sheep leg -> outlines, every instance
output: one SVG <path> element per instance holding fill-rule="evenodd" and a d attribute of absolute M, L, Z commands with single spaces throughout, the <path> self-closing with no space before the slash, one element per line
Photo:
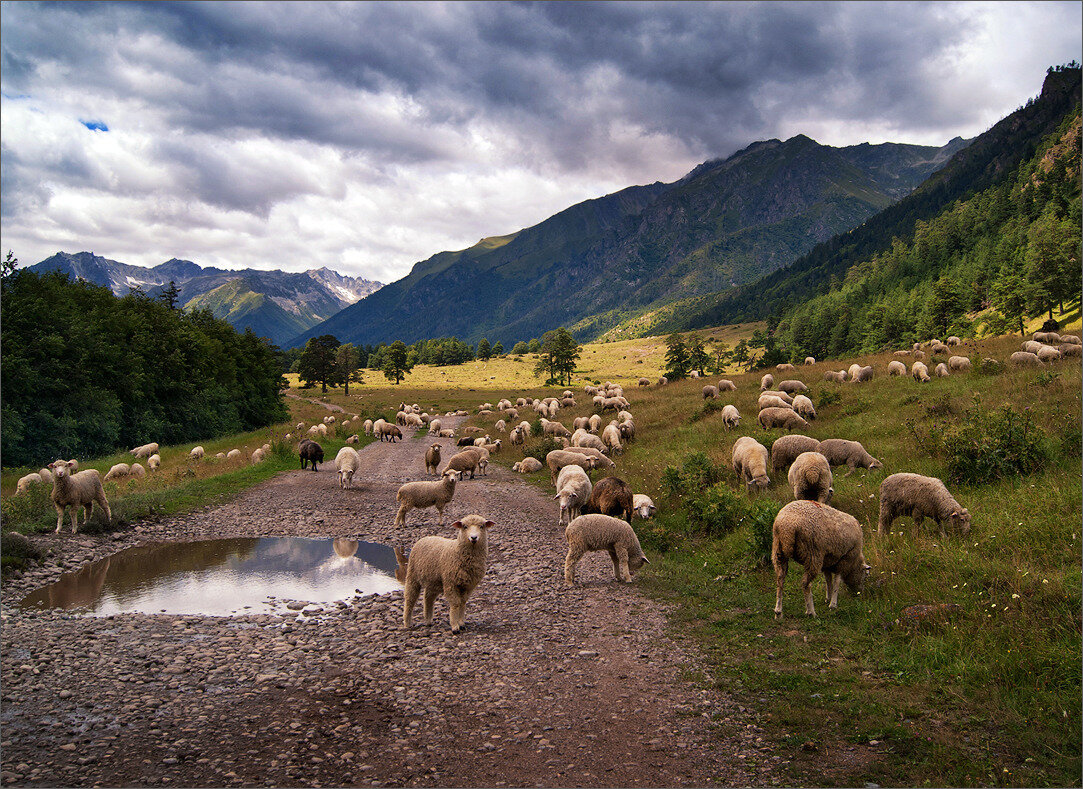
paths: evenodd
<path fill-rule="evenodd" d="M 583 555 L 584 551 L 576 546 L 569 546 L 569 550 L 565 562 L 565 579 L 568 584 L 574 584 L 575 567 L 577 563 Z"/>
<path fill-rule="evenodd" d="M 809 563 L 802 578 L 802 587 L 805 599 L 806 609 L 806 615 L 816 617 L 812 591 L 812 584 L 821 571 L 821 564 L 810 559 Z"/>
<path fill-rule="evenodd" d="M 429 584 L 425 589 L 423 604 L 425 624 L 431 626 L 433 617 L 434 604 L 441 591 L 441 586 L 436 584 Z"/>
<path fill-rule="evenodd" d="M 878 534 L 883 535 L 888 531 L 893 520 L 893 518 L 889 510 L 884 507 L 883 502 L 881 502 L 880 512 L 878 522 Z"/>
<path fill-rule="evenodd" d="M 843 476 L 847 477 L 854 473 L 856 467 L 853 462 L 848 462 L 848 472 Z"/>
<path fill-rule="evenodd" d="M 829 609 L 837 609 L 837 595 L 840 578 L 840 574 L 835 572 L 825 573 L 826 589 L 826 599 Z"/>
<path fill-rule="evenodd" d="M 410 507 L 405 501 L 400 507 L 397 513 L 394 523 L 395 526 L 405 526 L 405 519 Z"/>
<path fill-rule="evenodd" d="M 774 611 L 776 619 L 782 619 L 782 607 L 783 591 L 788 569 L 788 559 L 778 555 L 773 556 L 776 580 L 776 603 Z"/>
<path fill-rule="evenodd" d="M 629 559 L 627 549 L 623 546 L 617 545 L 615 549 L 611 548 L 611 555 L 614 559 L 615 568 L 618 580 L 628 583 L 632 582 L 629 566 Z"/>
<path fill-rule="evenodd" d="M 442 526 L 444 521 L 444 505 L 436 504 L 436 507 L 438 511 L 438 525 Z"/>
<path fill-rule="evenodd" d="M 459 589 L 453 586 L 445 586 L 444 593 L 449 605 L 449 620 L 452 633 L 458 633 L 461 628 L 465 626 L 465 610 L 468 593 L 466 594 L 460 593 Z"/>
<path fill-rule="evenodd" d="M 412 612 L 420 592 L 420 585 L 415 582 L 410 582 L 405 585 L 404 592 L 404 628 L 408 628 L 411 626 Z"/>
<path fill-rule="evenodd" d="M 54 506 L 58 513 L 58 518 L 56 530 L 56 533 L 60 533 L 61 531 L 65 514 L 65 508 L 59 505 L 54 502 Z"/>
<path fill-rule="evenodd" d="M 73 505 L 71 511 L 72 534 L 77 533 L 78 529 L 78 517 L 80 508 L 79 505 Z"/>

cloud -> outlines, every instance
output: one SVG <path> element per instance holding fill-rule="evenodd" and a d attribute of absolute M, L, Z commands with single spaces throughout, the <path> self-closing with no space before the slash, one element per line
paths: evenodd
<path fill-rule="evenodd" d="M 31 263 L 57 250 L 91 249 L 116 259 L 152 265 L 175 255 L 218 266 L 305 268 L 324 265 L 385 280 L 401 277 L 417 259 L 533 224 L 576 202 L 638 183 L 676 179 L 703 160 L 727 155 L 755 140 L 804 133 L 829 145 L 888 140 L 934 144 L 979 133 L 1037 92 L 1046 67 L 1080 57 L 1080 6 L 1076 3 L 303 3 L 15 3 L 0 5 L 3 244 Z"/>

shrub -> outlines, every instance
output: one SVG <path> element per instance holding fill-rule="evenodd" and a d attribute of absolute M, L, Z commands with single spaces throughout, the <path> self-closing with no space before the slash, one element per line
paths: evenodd
<path fill-rule="evenodd" d="M 835 404 L 841 401 L 841 393 L 836 389 L 823 389 L 820 393 L 816 404 L 818 408 Z"/>
<path fill-rule="evenodd" d="M 51 501 L 52 484 L 31 485 L 25 494 L 6 496 L 0 504 L 0 515 L 5 529 L 29 533 L 45 531 L 51 527 L 55 529 L 56 521 L 56 513 Z"/>
<path fill-rule="evenodd" d="M 544 466 L 546 462 L 546 456 L 550 451 L 562 449 L 564 448 L 561 442 L 555 438 L 550 436 L 543 436 L 529 447 L 524 449 L 524 457 L 532 457 L 538 460 Z"/>
<path fill-rule="evenodd" d="M 943 394 L 933 400 L 930 404 L 925 407 L 925 415 L 929 417 L 941 417 L 951 415 L 955 413 L 950 396 Z"/>
<path fill-rule="evenodd" d="M 781 507 L 781 503 L 766 497 L 761 497 L 754 500 L 748 507 L 748 511 L 744 519 L 749 524 L 748 545 L 750 554 L 755 566 L 759 567 L 770 563 L 771 559 L 770 555 L 773 538 L 773 523 Z"/>
<path fill-rule="evenodd" d="M 705 401 L 702 407 L 693 412 L 690 418 L 690 422 L 695 422 L 719 412 L 727 405 L 721 400 L 710 399 Z"/>
<path fill-rule="evenodd" d="M 41 550 L 20 533 L 8 531 L 0 535 L 0 554 L 2 558 L 0 562 L 4 571 L 24 569 L 31 562 L 39 562 L 43 555 Z"/>
<path fill-rule="evenodd" d="M 980 484 L 1013 476 L 1031 474 L 1043 468 L 1051 458 L 1049 443 L 1043 431 L 1035 423 L 1027 409 L 1020 415 L 1009 404 L 994 412 L 983 412 L 977 407 L 968 411 L 962 422 L 946 431 L 942 442 L 950 480 L 972 484 Z"/>

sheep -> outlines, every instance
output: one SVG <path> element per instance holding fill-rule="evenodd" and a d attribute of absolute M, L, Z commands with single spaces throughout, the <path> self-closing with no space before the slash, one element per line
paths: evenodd
<path fill-rule="evenodd" d="M 451 525 L 458 531 L 456 539 L 433 536 L 423 537 L 415 543 L 410 553 L 404 575 L 404 629 L 410 629 L 413 609 L 420 593 L 424 588 L 423 611 L 426 625 L 431 625 L 435 600 L 442 592 L 448 600 L 450 626 L 453 634 L 457 634 L 465 625 L 465 609 L 468 598 L 484 577 L 486 567 L 488 530 L 497 524 L 476 514 L 470 514 Z"/>
<path fill-rule="evenodd" d="M 826 597 L 829 609 L 837 608 L 838 583 L 841 578 L 853 592 L 859 592 L 870 569 L 863 556 L 863 537 L 861 526 L 853 516 L 818 502 L 800 500 L 789 503 L 780 510 L 773 523 L 771 556 L 776 578 L 776 602 L 774 610 L 776 619 L 782 619 L 782 598 L 789 560 L 793 560 L 803 565 L 805 570 L 801 583 L 804 594 L 806 616 L 816 616 L 811 589 L 812 582 L 823 571 L 826 583 Z"/>
<path fill-rule="evenodd" d="M 833 478 L 830 466 L 826 458 L 819 452 L 812 451 L 802 453 L 795 459 L 788 472 L 787 478 L 792 489 L 796 500 L 810 500 L 826 504 L 830 501 L 834 491 L 832 486 Z"/>
<path fill-rule="evenodd" d="M 424 460 L 427 474 L 437 475 L 437 471 L 441 458 L 441 445 L 437 443 L 433 443 L 426 452 Z"/>
<path fill-rule="evenodd" d="M 804 393 L 809 391 L 808 387 L 803 382 L 796 380 L 786 380 L 781 382 L 778 386 L 780 390 L 792 395 L 796 392 Z"/>
<path fill-rule="evenodd" d="M 609 449 L 611 454 L 622 454 L 623 448 L 620 439 L 620 432 L 617 426 L 610 424 L 602 432 L 600 439 Z"/>
<path fill-rule="evenodd" d="M 767 408 L 759 412 L 758 422 L 765 430 L 774 427 L 780 427 L 787 430 L 808 428 L 808 422 L 793 410 L 780 408 Z"/>
<path fill-rule="evenodd" d="M 31 484 L 42 484 L 43 480 L 41 474 L 36 472 L 25 475 L 18 480 L 15 495 L 21 495 L 25 493 L 29 490 Z"/>
<path fill-rule="evenodd" d="M 525 439 L 522 429 L 518 426 L 511 431 L 509 438 L 509 442 L 514 445 L 520 445 L 524 443 Z"/>
<path fill-rule="evenodd" d="M 717 386 L 711 385 L 706 385 L 702 387 L 702 395 L 703 399 L 717 399 L 719 396 L 719 391 Z"/>
<path fill-rule="evenodd" d="M 731 404 L 727 404 L 722 410 L 721 419 L 724 426 L 728 429 L 733 429 L 739 427 L 740 414 L 737 408 Z"/>
<path fill-rule="evenodd" d="M 363 427 L 365 435 L 373 435 L 374 423 L 372 419 L 366 419 L 363 423 Z M 300 430 L 300 428 L 297 429 Z"/>
<path fill-rule="evenodd" d="M 571 433 L 562 423 L 554 421 L 543 421 L 543 433 L 546 435 L 551 435 L 559 437 L 570 437 Z"/>
<path fill-rule="evenodd" d="M 563 451 L 578 453 L 595 459 L 595 468 L 604 470 L 617 467 L 615 462 L 608 457 L 601 451 L 594 447 L 578 446 L 568 446 Z"/>
<path fill-rule="evenodd" d="M 907 373 L 906 365 L 902 362 L 897 360 L 892 360 L 888 366 L 888 377 L 897 376 L 905 376 Z"/>
<path fill-rule="evenodd" d="M 791 404 L 777 396 L 765 393 L 760 395 L 757 402 L 757 406 L 760 411 L 766 408 L 781 408 L 794 410 Z"/>
<path fill-rule="evenodd" d="M 577 436 L 573 436 L 572 443 L 572 447 L 589 447 L 597 450 L 603 453 L 607 453 L 609 448 L 602 439 L 595 435 L 585 431 Z"/>
<path fill-rule="evenodd" d="M 359 455 L 352 447 L 346 446 L 340 449 L 335 458 L 334 462 L 339 475 L 340 487 L 344 489 L 352 488 L 352 480 L 354 475 L 359 469 L 361 464 Z"/>
<path fill-rule="evenodd" d="M 1082 344 L 1080 337 L 1073 335 L 1060 335 L 1060 344 L 1076 345 L 1078 346 Z"/>
<path fill-rule="evenodd" d="M 566 527 L 565 532 L 569 545 L 569 549 L 565 563 L 565 581 L 569 584 L 575 584 L 575 567 L 584 554 L 590 551 L 606 550 L 611 556 L 617 581 L 631 583 L 633 573 L 643 565 L 649 563 L 631 526 L 628 522 L 602 514 L 584 514 L 575 519 Z"/>
<path fill-rule="evenodd" d="M 772 388 L 774 384 L 774 378 L 772 374 L 768 373 L 761 378 L 761 392 Z"/>
<path fill-rule="evenodd" d="M 667 385 L 669 381 L 666 376 L 660 376 L 657 382 L 657 386 L 661 387 Z"/>
<path fill-rule="evenodd" d="M 266 459 L 266 452 L 261 446 L 251 453 L 250 458 L 251 464 L 254 465 L 261 463 Z M 315 463 L 313 463 L 313 468 L 315 471 Z"/>
<path fill-rule="evenodd" d="M 718 384 L 718 388 L 720 392 L 727 391 L 736 391 L 737 389 L 736 384 L 732 380 L 726 379 L 720 379 Z"/>
<path fill-rule="evenodd" d="M 1067 343 L 1062 343 L 1059 348 L 1063 357 L 1076 357 L 1083 356 L 1083 347 L 1077 344 Z"/>
<path fill-rule="evenodd" d="M 582 514 L 599 514 L 622 518 L 630 522 L 634 512 L 634 496 L 631 488 L 626 482 L 616 477 L 609 476 L 598 481 L 594 488 L 589 500 L 582 508 Z"/>
<path fill-rule="evenodd" d="M 847 477 L 858 467 L 871 470 L 883 468 L 883 463 L 869 454 L 860 442 L 843 439 L 833 438 L 820 442 L 819 452 L 826 457 L 831 466 L 848 465 Z"/>
<path fill-rule="evenodd" d="M 1062 341 L 1060 335 L 1054 332 L 1035 332 L 1033 335 L 1033 340 L 1041 343 L 1058 343 Z"/>
<path fill-rule="evenodd" d="M 578 452 L 564 450 L 551 450 L 546 457 L 546 465 L 551 471 L 551 483 L 555 486 L 560 469 L 567 465 L 578 465 L 588 472 L 597 466 L 597 459 Z"/>
<path fill-rule="evenodd" d="M 853 380 L 853 382 L 866 382 L 872 380 L 874 375 L 874 368 L 870 365 L 862 367 L 857 371 L 857 375 Z"/>
<path fill-rule="evenodd" d="M 893 357 L 907 357 L 911 355 L 911 351 L 907 350 L 898 350 L 893 352 Z"/>
<path fill-rule="evenodd" d="M 733 446 L 732 453 L 732 466 L 737 475 L 746 485 L 749 493 L 756 489 L 765 489 L 770 485 L 770 480 L 767 474 L 767 449 L 753 438 L 746 436 L 737 439 Z"/>
<path fill-rule="evenodd" d="M 633 513 L 643 520 L 652 519 L 657 512 L 657 508 L 651 498 L 645 494 L 633 494 Z"/>
<path fill-rule="evenodd" d="M 131 449 L 129 453 L 133 455 L 138 459 L 147 458 L 159 451 L 159 443 L 153 442 Z"/>
<path fill-rule="evenodd" d="M 1061 352 L 1056 348 L 1046 345 L 1039 350 L 1036 354 L 1040 361 L 1047 362 L 1058 360 L 1061 358 Z"/>
<path fill-rule="evenodd" d="M 946 363 L 940 362 L 934 370 L 934 376 L 939 378 L 951 376 Z"/>
<path fill-rule="evenodd" d="M 382 434 L 381 440 L 384 435 L 390 443 L 394 443 L 396 439 L 402 440 L 403 435 L 399 427 L 395 425 L 385 423 Z"/>
<path fill-rule="evenodd" d="M 961 338 L 957 336 L 949 336 L 946 341 L 946 346 L 952 347 L 960 345 L 962 342 Z"/>
<path fill-rule="evenodd" d="M 488 452 L 495 453 L 499 453 L 502 447 L 502 439 L 498 439 L 491 443 L 482 444 L 480 448 L 484 449 Z"/>
<path fill-rule="evenodd" d="M 914 350 L 911 355 L 916 360 L 922 360 L 926 358 L 926 356 L 924 352 L 920 350 Z"/>
<path fill-rule="evenodd" d="M 792 405 L 793 401 L 793 397 L 791 394 L 778 390 L 767 390 L 761 392 L 761 397 L 766 395 L 770 396 L 774 396 L 784 401 L 785 405 Z"/>
<path fill-rule="evenodd" d="M 462 479 L 464 472 L 454 469 L 445 469 L 441 480 L 436 482 L 424 481 L 408 482 L 397 489 L 396 500 L 400 504 L 393 526 L 405 526 L 406 516 L 410 509 L 420 509 L 435 507 L 439 512 L 438 524 L 443 525 L 444 509 L 454 496 L 456 483 Z"/>
<path fill-rule="evenodd" d="M 469 471 L 471 479 L 474 479 L 477 471 L 481 465 L 482 456 L 471 448 L 457 453 L 450 458 L 442 473 L 446 474 L 450 470 L 460 472 L 462 475 Z"/>
<path fill-rule="evenodd" d="M 847 381 L 847 375 L 846 371 L 829 371 L 824 371 L 823 377 L 825 381 L 829 381 L 841 383 Z"/>
<path fill-rule="evenodd" d="M 590 416 L 588 420 L 589 424 L 589 431 L 592 433 L 597 434 L 600 429 L 602 420 L 601 415 L 595 414 Z"/>
<path fill-rule="evenodd" d="M 519 423 L 518 427 L 522 432 L 525 438 L 530 438 L 532 434 L 532 428 L 529 422 L 524 420 Z"/>
<path fill-rule="evenodd" d="M 794 411 L 803 417 L 809 420 L 815 420 L 817 415 L 811 399 L 804 395 L 797 395 L 794 399 L 792 407 Z"/>
<path fill-rule="evenodd" d="M 945 523 L 949 523 L 964 535 L 969 533 L 971 526 L 971 515 L 949 492 L 941 479 L 910 473 L 895 473 L 886 478 L 880 486 L 880 505 L 878 525 L 878 534 L 885 534 L 897 517 L 911 516 L 916 527 L 920 527 L 926 516 L 937 522 L 941 538 L 946 539 Z"/>
<path fill-rule="evenodd" d="M 690 378 L 697 379 L 701 378 L 701 371 L 697 370 L 692 370 L 689 374 Z"/>
<path fill-rule="evenodd" d="M 321 445 L 316 442 L 309 439 L 304 439 L 299 444 L 298 449 L 302 470 L 306 468 L 308 462 L 311 462 L 313 472 L 317 471 L 317 464 L 324 461 L 324 451 Z"/>
<path fill-rule="evenodd" d="M 93 511 L 93 506 L 96 502 L 104 510 L 107 523 L 111 520 L 111 513 L 99 472 L 93 468 L 76 473 L 72 473 L 77 467 L 77 461 L 56 460 L 48 466 L 54 476 L 54 486 L 50 496 L 58 515 L 56 533 L 60 533 L 67 507 L 72 506 L 71 516 L 72 534 L 78 531 L 78 511 L 82 508 L 84 513 L 83 524 L 86 525 Z"/>
<path fill-rule="evenodd" d="M 572 520 L 580 515 L 583 505 L 590 501 L 592 493 L 592 485 L 588 474 L 581 467 L 574 465 L 568 465 L 561 469 L 557 478 L 555 499 L 560 502 L 560 508 L 558 524 L 565 527 Z"/>
<path fill-rule="evenodd" d="M 242 452 L 238 449 L 231 449 L 227 454 L 227 460 L 233 460 L 241 456 Z"/>
<path fill-rule="evenodd" d="M 950 354 L 950 349 L 947 345 L 937 342 L 932 345 L 929 352 L 935 355 L 939 355 Z"/>
<path fill-rule="evenodd" d="M 457 440 L 456 446 L 462 448 L 475 446 L 475 439 L 469 436 L 465 436 Z"/>
<path fill-rule="evenodd" d="M 848 380 L 852 381 L 856 381 L 857 376 L 862 368 L 862 364 L 854 363 L 850 365 L 847 371 L 847 376 Z"/>
<path fill-rule="evenodd" d="M 923 383 L 931 381 L 928 371 L 928 367 L 923 362 L 915 361 L 912 366 L 911 370 L 911 374 L 914 379 Z"/>
<path fill-rule="evenodd" d="M 37 472 L 41 478 L 42 483 L 51 485 L 54 481 L 52 472 L 46 467 L 43 467 Z"/>
<path fill-rule="evenodd" d="M 472 444 L 476 447 L 480 447 L 485 446 L 490 443 L 491 439 L 490 434 L 486 434 L 482 437 L 475 438 Z"/>
<path fill-rule="evenodd" d="M 816 364 L 815 357 L 809 356 L 804 358 L 804 365 L 812 365 Z"/>
<path fill-rule="evenodd" d="M 121 478 L 126 477 L 130 474 L 130 465 L 123 463 L 119 463 L 112 466 L 105 476 L 103 481 L 108 481 Z"/>
<path fill-rule="evenodd" d="M 299 432 L 304 429 L 304 424 L 303 422 L 299 422 L 296 426 L 296 431 Z"/>
<path fill-rule="evenodd" d="M 507 432 L 507 425 L 505 419 L 500 419 L 495 423 L 494 427 L 497 431 L 502 433 Z"/>
<path fill-rule="evenodd" d="M 543 468 L 543 464 L 535 458 L 531 457 L 527 457 L 522 460 L 513 464 L 512 470 L 519 473 L 533 473 L 539 471 Z"/>
<path fill-rule="evenodd" d="M 146 471 L 142 465 L 138 463 L 132 463 L 129 476 L 135 479 L 143 479 L 146 475 Z"/>
<path fill-rule="evenodd" d="M 772 472 L 777 472 L 790 466 L 800 454 L 807 452 L 819 452 L 820 442 L 813 438 L 799 434 L 789 434 L 779 438 L 772 444 L 770 452 Z"/>
<path fill-rule="evenodd" d="M 353 434 L 346 439 L 346 443 L 350 445 L 360 444 L 360 439 L 357 434 Z"/>
<path fill-rule="evenodd" d="M 454 438 L 455 434 L 454 430 L 445 428 L 439 431 L 438 436 L 444 438 Z"/>
<path fill-rule="evenodd" d="M 1023 366 L 1044 366 L 1044 364 L 1038 356 L 1033 353 L 1018 351 L 1011 354 L 1010 363 Z"/>
<path fill-rule="evenodd" d="M 794 364 L 786 363 L 776 364 L 776 370 L 781 371 L 791 371 L 795 370 Z"/>
<path fill-rule="evenodd" d="M 189 455 L 189 459 L 198 461 L 203 459 L 205 453 L 203 446 L 196 446 L 190 451 Z"/>

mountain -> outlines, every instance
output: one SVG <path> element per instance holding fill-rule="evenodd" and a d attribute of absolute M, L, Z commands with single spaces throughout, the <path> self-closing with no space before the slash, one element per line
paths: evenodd
<path fill-rule="evenodd" d="M 59 252 L 28 269 L 35 272 L 59 271 L 95 284 L 109 287 L 117 296 L 127 294 L 130 288 L 138 287 L 151 296 L 158 295 L 171 280 L 180 289 L 180 301 L 185 308 L 206 308 L 241 330 L 249 328 L 279 345 L 382 287 L 381 283 L 343 275 L 324 267 L 300 273 L 246 269 L 233 271 L 210 267 L 204 268 L 188 260 L 172 259 L 152 268 L 142 267 L 111 260 L 86 252 L 72 254 Z"/>
<path fill-rule="evenodd" d="M 760 141 L 726 159 L 704 162 L 676 183 L 636 186 L 573 206 L 532 227 L 508 235 L 485 238 L 468 249 L 439 253 L 415 265 L 409 275 L 292 339 L 291 346 L 321 334 L 334 334 L 340 341 L 365 344 L 453 335 L 472 342 L 484 337 L 507 345 L 600 314 L 637 310 L 747 282 L 787 264 L 820 242 L 855 226 L 909 192 L 968 143 L 958 138 L 941 147 L 889 144 L 830 148 L 802 135 L 786 140 Z M 603 321 L 579 332 L 581 339 L 603 329 Z"/>

